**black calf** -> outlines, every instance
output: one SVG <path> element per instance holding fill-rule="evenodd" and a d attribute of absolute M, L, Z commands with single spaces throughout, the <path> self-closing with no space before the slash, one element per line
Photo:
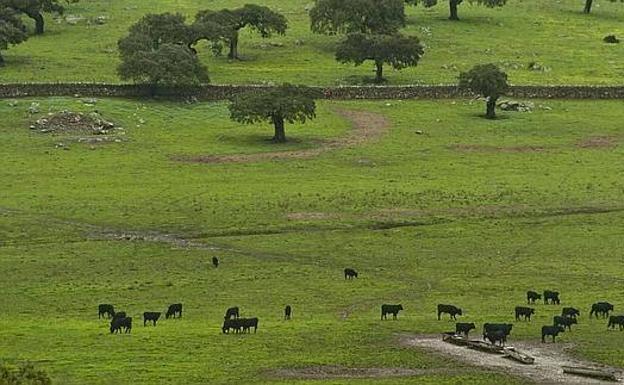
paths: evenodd
<path fill-rule="evenodd" d="M 398 316 L 399 311 L 403 310 L 403 308 L 401 304 L 396 305 L 384 304 L 381 307 L 381 319 L 387 319 L 387 314 L 391 314 L 393 315 L 393 319 L 397 319 L 397 314 Z"/>
<path fill-rule="evenodd" d="M 532 303 L 534 304 L 536 300 L 538 300 L 542 298 L 541 294 L 536 293 L 538 292 L 532 291 L 527 291 L 527 303 L 531 304 Z"/>
<path fill-rule="evenodd" d="M 543 326 L 542 329 L 542 341 L 544 344 L 545 340 L 545 336 L 552 336 L 552 340 L 554 344 L 555 340 L 555 337 L 564 332 L 564 328 L 560 326 Z"/>
<path fill-rule="evenodd" d="M 437 304 L 437 314 L 438 320 L 440 320 L 441 314 L 445 313 L 450 315 L 450 318 L 455 320 L 456 319 L 456 315 L 462 315 L 462 309 L 452 305 Z"/>
<path fill-rule="evenodd" d="M 345 279 L 349 279 L 358 278 L 358 274 L 356 270 L 350 268 L 346 268 L 345 267 L 344 272 Z"/>
<path fill-rule="evenodd" d="M 217 257 L 212 257 L 212 263 L 215 268 L 217 268 L 219 265 L 219 261 Z"/>
<path fill-rule="evenodd" d="M 180 318 L 182 315 L 182 305 L 183 304 L 179 303 L 177 304 L 173 304 L 169 305 L 168 309 L 165 316 L 167 320 L 171 317 L 176 318 L 176 313 Z"/>
<path fill-rule="evenodd" d="M 580 316 L 580 311 L 577 309 L 570 307 L 564 307 L 562 310 L 562 316 L 571 318 L 575 318 L 578 316 Z"/>
<path fill-rule="evenodd" d="M 464 334 L 467 338 L 470 331 L 471 330 L 476 328 L 475 324 L 473 323 L 456 323 L 456 334 Z"/>
<path fill-rule="evenodd" d="M 535 309 L 531 308 L 519 306 L 515 308 L 515 317 L 516 321 L 519 321 L 521 317 L 524 317 L 524 319 L 530 321 L 533 314 L 535 314 Z"/>
<path fill-rule="evenodd" d="M 239 308 L 237 307 L 232 307 L 227 309 L 224 318 L 226 319 L 230 319 L 235 318 L 233 319 L 239 318 Z"/>
<path fill-rule="evenodd" d="M 614 306 L 611 304 L 607 302 L 599 302 L 592 305 L 590 313 L 590 319 L 594 314 L 598 319 L 598 315 L 602 315 L 604 319 L 608 317 L 610 312 L 614 310 Z"/>
<path fill-rule="evenodd" d="M 115 313 L 113 305 L 109 304 L 99 304 L 98 307 L 98 319 L 103 318 L 101 317 L 111 318 L 113 317 Z"/>
<path fill-rule="evenodd" d="M 618 325 L 620 331 L 624 330 L 624 315 L 619 315 L 621 316 L 611 316 L 609 317 L 608 328 L 615 328 L 616 325 Z"/>
<path fill-rule="evenodd" d="M 110 333 L 121 333 L 122 327 L 125 331 L 125 333 L 130 333 L 132 327 L 132 317 L 125 317 L 123 318 L 114 318 L 111 322 L 110 329 Z"/>
<path fill-rule="evenodd" d="M 153 322 L 153 326 L 156 326 L 157 321 L 161 315 L 161 312 L 144 312 L 143 314 L 144 322 L 144 326 L 146 326 L 146 324 L 148 321 L 152 321 Z"/>
<path fill-rule="evenodd" d="M 571 325 L 576 324 L 577 324 L 577 320 L 576 318 L 560 316 L 554 316 L 553 319 L 553 325 L 556 326 L 562 326 L 565 330 L 566 326 L 570 332 L 571 330 Z"/>
<path fill-rule="evenodd" d="M 559 297 L 560 293 L 556 291 L 545 290 L 543 293 L 543 299 L 545 304 L 550 304 L 548 303 L 560 305 L 560 301 Z"/>
<path fill-rule="evenodd" d="M 292 307 L 289 305 L 287 305 L 284 310 L 284 317 L 286 320 L 290 320 L 291 318 L 292 311 Z"/>

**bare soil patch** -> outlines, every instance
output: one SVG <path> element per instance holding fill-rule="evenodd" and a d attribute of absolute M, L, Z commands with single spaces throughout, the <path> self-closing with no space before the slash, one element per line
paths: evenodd
<path fill-rule="evenodd" d="M 517 146 L 497 146 L 474 144 L 457 144 L 450 147 L 452 149 L 459 152 L 474 152 L 497 153 L 521 153 L 542 152 L 546 151 L 551 148 L 544 146 L 521 145 Z"/>
<path fill-rule="evenodd" d="M 611 136 L 590 136 L 592 137 L 585 138 L 577 142 L 577 146 L 581 148 L 590 149 L 610 149 L 618 147 L 618 138 Z"/>
<path fill-rule="evenodd" d="M 450 375 L 466 373 L 468 371 L 464 369 L 421 369 L 399 368 L 354 368 L 339 366 L 315 366 L 313 367 L 271 370 L 266 373 L 269 377 L 284 379 L 314 380 L 331 379 L 379 378 L 406 377 L 410 377 L 439 374 Z"/>
<path fill-rule="evenodd" d="M 315 157 L 325 152 L 345 148 L 356 146 L 374 139 L 383 135 L 390 128 L 390 123 L 387 118 L 379 114 L 367 111 L 349 110 L 339 109 L 336 113 L 352 122 L 353 128 L 346 136 L 322 143 L 318 147 L 310 149 L 290 151 L 281 151 L 251 154 L 217 155 L 205 155 L 195 156 L 175 155 L 170 158 L 177 161 L 199 163 L 245 163 L 272 160 L 295 159 L 306 159 Z"/>
<path fill-rule="evenodd" d="M 329 213 L 319 212 L 293 212 L 286 215 L 287 219 L 292 220 L 326 220 L 333 219 L 337 218 L 337 215 Z"/>
<path fill-rule="evenodd" d="M 567 352 L 572 346 L 568 344 L 563 344 L 519 342 L 514 342 L 512 346 L 534 357 L 536 362 L 532 365 L 524 365 L 497 355 L 490 354 L 443 342 L 439 335 L 406 335 L 399 338 L 402 345 L 423 349 L 449 357 L 460 362 L 483 368 L 526 378 L 541 384 L 597 385 L 604 384 L 613 384 L 611 382 L 571 375 L 563 373 L 562 366 L 580 366 L 596 368 L 613 372 L 620 381 L 624 378 L 624 374 L 621 369 L 581 360 L 570 356 Z"/>

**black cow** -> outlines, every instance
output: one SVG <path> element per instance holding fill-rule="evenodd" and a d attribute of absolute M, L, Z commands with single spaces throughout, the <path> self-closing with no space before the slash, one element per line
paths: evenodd
<path fill-rule="evenodd" d="M 570 307 L 564 307 L 562 310 L 562 316 L 571 318 L 575 318 L 578 316 L 580 316 L 580 312 L 578 309 Z"/>
<path fill-rule="evenodd" d="M 173 304 L 169 305 L 168 309 L 165 316 L 167 320 L 171 317 L 176 318 L 176 314 L 178 314 L 178 318 L 182 316 L 182 305 L 183 304 L 179 303 L 177 304 Z"/>
<path fill-rule="evenodd" d="M 560 299 L 559 297 L 560 293 L 556 291 L 544 290 L 543 295 L 544 304 L 548 304 L 550 303 L 559 305 L 560 303 Z"/>
<path fill-rule="evenodd" d="M 292 307 L 289 305 L 287 305 L 284 310 L 284 317 L 286 320 L 290 320 L 291 318 L 292 311 Z"/>
<path fill-rule="evenodd" d="M 146 326 L 146 324 L 148 321 L 152 321 L 153 322 L 153 326 L 156 326 L 156 323 L 160 316 L 161 316 L 161 312 L 144 312 L 143 314 L 144 322 L 144 326 Z"/>
<path fill-rule="evenodd" d="M 132 317 L 124 317 L 122 318 L 114 318 L 111 322 L 110 329 L 110 333 L 121 333 L 122 327 L 125 331 L 125 333 L 130 333 L 132 327 Z"/>
<path fill-rule="evenodd" d="M 212 263 L 215 268 L 217 268 L 219 264 L 219 259 L 216 257 L 212 257 Z"/>
<path fill-rule="evenodd" d="M 618 325 L 620 331 L 624 330 L 624 315 L 619 315 L 621 316 L 611 316 L 609 317 L 608 328 L 615 328 L 616 325 Z"/>
<path fill-rule="evenodd" d="M 239 318 L 239 308 L 237 307 L 232 307 L 227 309 L 224 318 L 227 319 L 225 320 L 234 318 L 235 319 Z"/>
<path fill-rule="evenodd" d="M 564 332 L 565 330 L 563 327 L 559 326 L 552 326 L 548 325 L 550 326 L 543 326 L 542 329 L 542 343 L 546 342 L 545 339 L 546 336 L 552 336 L 553 344 L 555 341 L 555 337 L 559 334 Z"/>
<path fill-rule="evenodd" d="M 256 333 L 258 326 L 258 322 L 259 322 L 258 318 L 253 317 L 255 318 L 244 318 L 238 319 L 242 327 L 242 332 L 245 333 L 245 332 L 250 333 L 250 328 L 253 327 L 254 329 L 254 333 Z"/>
<path fill-rule="evenodd" d="M 499 342 L 501 346 L 504 346 L 506 342 L 507 335 L 504 330 L 495 330 L 489 332 L 485 334 L 485 338 L 490 341 L 490 343 L 494 345 L 498 342 Z"/>
<path fill-rule="evenodd" d="M 501 331 L 507 336 L 511 333 L 513 326 L 512 324 L 487 323 L 485 323 L 483 327 L 483 337 L 484 341 L 487 337 L 487 334 L 491 334 L 492 332 Z"/>
<path fill-rule="evenodd" d="M 476 328 L 476 327 L 474 323 L 456 323 L 456 334 L 463 334 L 467 337 L 468 337 L 469 331 Z"/>
<path fill-rule="evenodd" d="M 224 321 L 222 328 L 223 333 L 229 333 L 230 329 L 237 333 L 239 333 L 242 329 L 242 325 L 239 318 L 231 319 L 227 319 L 227 317 Z"/>
<path fill-rule="evenodd" d="M 524 317 L 524 319 L 530 321 L 533 314 L 535 314 L 535 310 L 536 309 L 527 307 L 517 306 L 515 309 L 515 317 L 516 321 L 519 321 L 521 317 Z"/>
<path fill-rule="evenodd" d="M 454 320 L 456 319 L 456 315 L 462 315 L 462 309 L 459 308 L 453 305 L 438 304 L 437 307 L 437 314 L 438 320 L 440 320 L 441 314 L 445 313 L 450 315 L 450 318 Z"/>
<path fill-rule="evenodd" d="M 115 315 L 114 306 L 110 304 L 99 304 L 98 307 L 98 319 L 99 319 L 106 316 L 106 318 L 111 318 Z"/>
<path fill-rule="evenodd" d="M 599 302 L 594 304 L 593 303 L 590 313 L 590 319 L 592 315 L 595 315 L 597 319 L 599 314 L 603 316 L 603 318 L 607 318 L 609 315 L 610 311 L 614 311 L 614 306 L 611 304 L 607 302 Z"/>
<path fill-rule="evenodd" d="M 564 327 L 565 330 L 566 326 L 570 332 L 571 330 L 571 325 L 576 324 L 577 324 L 577 322 L 576 318 L 560 316 L 554 316 L 553 319 L 553 325 L 556 326 L 560 326 Z"/>
<path fill-rule="evenodd" d="M 345 279 L 349 279 L 358 278 L 358 274 L 356 270 L 350 268 L 346 268 L 345 267 L 344 272 Z"/>
<path fill-rule="evenodd" d="M 127 316 L 126 312 L 122 311 L 120 312 L 115 312 L 112 318 L 114 320 L 120 318 L 126 318 Z"/>
<path fill-rule="evenodd" d="M 536 300 L 538 300 L 542 298 L 541 294 L 536 293 L 538 292 L 532 291 L 527 291 L 527 303 L 531 304 L 532 303 L 534 304 Z"/>
<path fill-rule="evenodd" d="M 403 310 L 403 308 L 401 304 L 396 305 L 384 304 L 381 307 L 381 319 L 387 319 L 387 314 L 391 314 L 393 315 L 393 319 L 397 319 L 397 314 L 398 316 L 399 311 Z"/>

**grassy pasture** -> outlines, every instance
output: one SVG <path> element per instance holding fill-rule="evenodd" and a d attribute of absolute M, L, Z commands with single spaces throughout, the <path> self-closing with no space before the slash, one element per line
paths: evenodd
<path fill-rule="evenodd" d="M 408 24 L 404 33 L 418 35 L 427 46 L 426 54 L 418 67 L 397 72 L 387 70 L 387 77 L 391 84 L 454 83 L 459 72 L 479 63 L 496 62 L 506 69 L 515 84 L 620 84 L 624 71 L 621 59 L 624 53 L 622 45 L 603 44 L 602 39 L 607 33 L 623 36 L 624 6 L 600 0 L 590 15 L 582 14 L 582 2 L 577 0 L 548 1 L 538 0 L 514 0 L 502 8 L 492 9 L 464 4 L 460 7 L 461 23 L 447 21 L 448 7 L 443 3 L 431 9 L 408 7 Z M 131 3 L 99 0 L 86 0 L 68 7 L 67 14 L 81 17 L 74 26 L 46 15 L 48 32 L 4 52 L 8 66 L 0 70 L 0 82 L 72 82 L 76 81 L 119 82 L 115 70 L 118 62 L 116 41 L 127 32 L 128 27 L 147 12 L 180 12 L 192 19 L 199 9 L 235 7 L 248 2 L 241 0 L 217 0 L 209 2 L 194 0 L 156 0 Z M 268 0 L 261 3 L 285 13 L 291 24 L 287 35 L 263 39 L 247 30 L 241 33 L 241 51 L 244 61 L 229 62 L 225 57 L 213 57 L 204 42 L 198 46 L 202 61 L 207 64 L 214 83 L 233 83 L 292 82 L 321 85 L 356 84 L 366 82 L 374 76 L 371 62 L 359 67 L 339 64 L 334 59 L 334 48 L 340 38 L 314 35 L 310 32 L 306 7 L 311 2 L 306 0 Z M 533 61 L 547 68 L 546 72 L 529 70 L 528 65 Z M 92 21 L 99 16 L 106 16 L 109 22 L 98 26 Z"/>
<path fill-rule="evenodd" d="M 607 331 L 604 321 L 588 321 L 589 304 L 606 299 L 623 308 L 622 232 L 623 212 L 622 101 L 582 102 L 538 101 L 534 113 L 501 113 L 499 121 L 482 120 L 483 104 L 464 101 L 321 102 L 318 119 L 304 126 L 286 128 L 293 142 L 277 148 L 288 150 L 313 148 L 323 140 L 343 136 L 351 126 L 336 109 L 365 110 L 385 115 L 393 125 L 387 135 L 363 145 L 326 153 L 316 158 L 233 164 L 196 164 L 171 161 L 170 155 L 230 154 L 275 151 L 269 126 L 242 127 L 228 121 L 224 103 L 181 104 L 101 99 L 95 107 L 84 106 L 77 98 L 38 99 L 42 113 L 31 117 L 26 111 L 32 100 L 19 100 L 16 108 L 0 102 L 0 134 L 5 152 L 0 161 L 2 188 L 0 195 L 0 309 L 0 358 L 9 361 L 34 360 L 62 384 L 165 383 L 241 383 L 310 384 L 319 382 L 276 378 L 272 369 L 338 365 L 365 368 L 424 368 L 432 370 L 420 378 L 349 379 L 352 384 L 523 384 L 522 380 L 471 368 L 398 344 L 399 334 L 435 333 L 453 328 L 451 321 L 435 321 L 435 303 L 459 303 L 466 311 L 465 321 L 512 321 L 513 307 L 523 303 L 526 289 L 559 289 L 564 305 L 576 305 L 583 310 L 580 326 L 560 339 L 574 344 L 573 353 L 611 365 L 624 366 L 624 333 Z M 47 112 L 65 109 L 88 111 L 93 108 L 125 128 L 124 142 L 93 146 L 76 142 L 72 136 L 40 134 L 27 129 L 31 121 Z M 135 327 L 131 336 L 108 336 L 106 321 L 97 321 L 96 305 L 111 301 L 135 317 Z M 239 304 L 244 314 L 261 317 L 257 335 L 222 336 L 219 329 L 224 309 Z M 110 231 L 162 232 L 194 240 L 214 249 L 184 248 L 163 242 L 113 240 L 102 235 Z M 512 339 L 538 341 L 540 329 L 561 307 L 537 305 L 537 318 L 531 323 L 516 323 Z M 184 302 L 184 318 L 144 329 L 139 319 L 142 311 L 164 311 L 167 303 Z M 402 303 L 405 308 L 398 321 L 379 322 L 380 303 Z M 349 265 L 362 272 L 359 280 L 345 283 L 340 272 Z M 294 306 L 294 320 L 282 321 L 280 312 L 286 303 Z M 211 256 L 219 254 L 223 265 L 215 270 L 209 265 Z M 322 383 L 343 384 L 348 380 L 329 380 Z M 54 148 L 61 141 L 70 149 Z"/>

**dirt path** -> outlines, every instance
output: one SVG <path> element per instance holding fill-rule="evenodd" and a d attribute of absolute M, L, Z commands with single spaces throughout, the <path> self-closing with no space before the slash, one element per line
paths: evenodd
<path fill-rule="evenodd" d="M 500 356 L 477 351 L 443 342 L 439 335 L 427 335 L 409 336 L 401 336 L 401 344 L 412 347 L 420 348 L 444 355 L 465 363 L 487 369 L 506 373 L 527 378 L 539 384 L 599 385 L 604 384 L 612 384 L 613 382 L 602 381 L 573 375 L 563 374 L 561 366 L 578 366 L 593 367 L 614 372 L 621 382 L 624 377 L 622 370 L 587 361 L 583 361 L 572 357 L 565 351 L 571 347 L 567 344 L 539 344 L 523 342 L 514 342 L 512 346 L 536 358 L 534 365 L 524 365 Z"/>
<path fill-rule="evenodd" d="M 354 368 L 339 366 L 312 366 L 314 367 L 269 370 L 265 373 L 268 377 L 282 379 L 312 380 L 333 379 L 379 378 L 411 377 L 441 374 L 448 375 L 460 375 L 469 371 L 465 369 L 420 369 L 398 368 Z"/>
<path fill-rule="evenodd" d="M 325 152 L 345 148 L 353 147 L 372 140 L 385 134 L 390 127 L 390 123 L 387 118 L 377 113 L 355 110 L 336 109 L 337 113 L 351 122 L 353 127 L 347 135 L 333 140 L 321 143 L 319 147 L 304 150 L 271 152 L 251 154 L 217 155 L 185 156 L 181 155 L 172 157 L 173 160 L 198 163 L 246 163 L 270 160 L 293 159 L 306 159 L 315 157 Z"/>

